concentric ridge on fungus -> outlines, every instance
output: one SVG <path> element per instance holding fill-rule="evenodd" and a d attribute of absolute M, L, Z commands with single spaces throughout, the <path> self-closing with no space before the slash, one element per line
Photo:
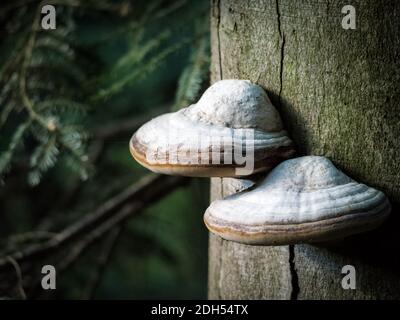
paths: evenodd
<path fill-rule="evenodd" d="M 210 231 L 215 233 L 226 239 L 251 244 L 263 244 L 272 245 L 305 242 L 313 242 L 341 238 L 345 236 L 373 229 L 383 222 L 390 212 L 390 205 L 388 200 L 382 192 L 353 180 L 337 169 L 327 158 L 316 156 L 307 156 L 284 161 L 271 171 L 263 182 L 250 190 L 235 194 L 224 199 L 213 202 L 205 213 L 204 220 Z"/>
<path fill-rule="evenodd" d="M 193 176 L 239 176 L 235 169 L 244 165 L 236 161 L 235 157 L 231 157 L 232 161 L 226 161 L 225 155 L 239 149 L 244 151 L 249 146 L 253 146 L 254 154 L 254 169 L 244 175 L 270 169 L 284 159 L 291 157 L 294 152 L 293 144 L 283 129 L 280 117 L 263 89 L 247 80 L 223 80 L 216 83 L 206 90 L 198 102 L 177 112 L 162 115 L 143 125 L 133 136 L 130 143 L 130 149 L 133 156 L 138 162 L 155 172 Z"/>

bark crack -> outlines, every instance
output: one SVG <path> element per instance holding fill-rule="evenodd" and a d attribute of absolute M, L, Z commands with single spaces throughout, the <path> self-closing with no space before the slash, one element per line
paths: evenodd
<path fill-rule="evenodd" d="M 221 13 L 221 0 L 217 0 L 217 34 L 218 48 L 218 52 L 219 66 L 220 80 L 224 79 L 223 78 L 222 65 L 221 50 L 220 31 Z"/>
<path fill-rule="evenodd" d="M 279 0 L 276 0 L 276 10 L 278 22 L 278 29 L 280 37 L 282 38 L 281 21 L 281 16 L 279 6 Z"/>
<path fill-rule="evenodd" d="M 224 250 L 224 241 L 221 237 L 219 240 L 220 246 L 220 248 L 219 253 L 220 251 L 219 261 L 218 288 L 218 300 L 222 300 L 222 288 L 223 270 L 223 266 L 222 268 L 223 261 L 223 257 L 222 257 Z M 219 178 L 220 188 L 220 199 L 223 199 L 224 197 L 224 183 L 223 178 Z"/>
<path fill-rule="evenodd" d="M 289 245 L 289 261 L 291 277 L 291 283 L 292 289 L 291 293 L 290 300 L 297 300 L 300 289 L 299 285 L 298 276 L 295 264 L 295 258 L 294 245 Z"/>
<path fill-rule="evenodd" d="M 285 35 L 282 26 L 281 19 L 281 15 L 279 5 L 279 0 L 276 0 L 276 9 L 278 30 L 280 42 L 280 54 L 279 77 L 279 89 L 278 98 L 280 110 L 282 107 L 282 100 L 283 80 L 284 64 L 285 44 L 286 40 L 285 39 Z M 289 264 L 291 279 L 291 289 L 290 300 L 297 300 L 300 289 L 299 285 L 298 276 L 295 264 L 295 254 L 294 245 L 289 245 Z"/>
<path fill-rule="evenodd" d="M 222 294 L 222 288 L 223 274 L 223 270 L 222 263 L 223 265 L 223 260 L 222 256 L 224 251 L 224 241 L 221 237 L 221 239 L 219 239 L 220 243 L 220 249 L 219 266 L 219 270 L 218 289 L 218 300 L 222 300 L 223 299 Z"/>
<path fill-rule="evenodd" d="M 279 0 L 276 0 L 276 9 L 277 17 L 278 29 L 280 40 L 280 56 L 279 77 L 279 92 L 278 94 L 280 109 L 282 105 L 281 99 L 281 96 L 283 88 L 283 76 L 284 58 L 285 38 L 284 32 L 283 32 L 281 24 L 281 15 L 279 7 Z"/>

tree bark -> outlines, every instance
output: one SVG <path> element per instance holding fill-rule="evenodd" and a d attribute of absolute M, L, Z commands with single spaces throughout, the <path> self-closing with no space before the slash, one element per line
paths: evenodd
<path fill-rule="evenodd" d="M 323 155 L 331 159 L 337 167 L 353 178 L 383 191 L 389 196 L 393 207 L 389 221 L 375 231 L 351 237 L 332 243 L 270 247 L 244 245 L 223 240 L 210 234 L 209 253 L 209 298 L 222 299 L 400 299 L 400 243 L 399 239 L 400 165 L 400 91 L 399 87 L 400 73 L 399 63 L 400 53 L 400 2 L 379 0 L 355 1 L 306 0 L 302 1 L 282 0 L 213 0 L 211 9 L 212 55 L 212 81 L 231 78 L 252 80 L 264 88 L 281 114 L 285 125 L 297 147 L 298 155 Z M 344 275 L 340 272 L 344 265 L 353 265 L 356 270 L 356 290 L 344 290 L 340 284 Z M 212 182 L 211 199 L 221 198 L 232 192 L 229 180 L 214 178 Z M 356 30 L 343 30 L 341 23 L 345 14 L 341 13 L 342 6 L 352 4 L 356 10 Z"/>

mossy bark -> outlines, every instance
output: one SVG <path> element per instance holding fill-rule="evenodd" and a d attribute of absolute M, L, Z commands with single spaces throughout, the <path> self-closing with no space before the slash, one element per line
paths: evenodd
<path fill-rule="evenodd" d="M 400 2 L 379 0 L 351 1 L 305 0 L 301 1 L 283 0 L 213 0 L 211 12 L 212 46 L 212 81 L 232 78 L 249 79 L 264 87 L 281 114 L 285 125 L 296 144 L 299 155 L 323 155 L 329 157 L 336 166 L 355 179 L 384 191 L 390 198 L 393 208 L 391 217 L 385 225 L 376 231 L 347 238 L 334 243 L 272 247 L 255 247 L 229 242 L 210 235 L 209 297 L 223 299 L 260 299 L 264 298 L 285 299 L 400 299 L 400 206 L 400 66 Z M 341 27 L 343 5 L 352 4 L 356 9 L 356 30 L 346 30 Z M 341 285 L 343 266 L 350 264 L 356 268 L 356 290 L 344 290 Z M 225 195 L 224 179 L 212 179 L 212 198 L 220 198 Z"/>

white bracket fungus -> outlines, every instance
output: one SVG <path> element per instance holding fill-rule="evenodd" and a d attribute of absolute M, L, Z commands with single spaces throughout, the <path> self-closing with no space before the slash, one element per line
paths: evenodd
<path fill-rule="evenodd" d="M 143 125 L 133 136 L 130 142 L 130 151 L 134 158 L 145 167 L 155 172 L 188 176 L 227 177 L 237 177 L 250 175 L 259 172 L 269 170 L 281 161 L 290 157 L 294 154 L 294 145 L 283 128 L 280 116 L 263 89 L 247 80 L 223 80 L 214 84 L 206 90 L 198 102 L 177 112 L 162 115 Z"/>
<path fill-rule="evenodd" d="M 264 180 L 258 186 L 213 202 L 207 210 L 204 216 L 205 223 L 210 231 L 226 239 L 249 244 L 280 245 L 305 242 L 317 242 L 336 239 L 369 230 L 377 227 L 386 219 L 390 212 L 390 204 L 387 198 L 382 192 L 353 180 L 340 171 L 326 157 L 312 156 L 307 156 L 284 161 L 271 171 Z"/>

